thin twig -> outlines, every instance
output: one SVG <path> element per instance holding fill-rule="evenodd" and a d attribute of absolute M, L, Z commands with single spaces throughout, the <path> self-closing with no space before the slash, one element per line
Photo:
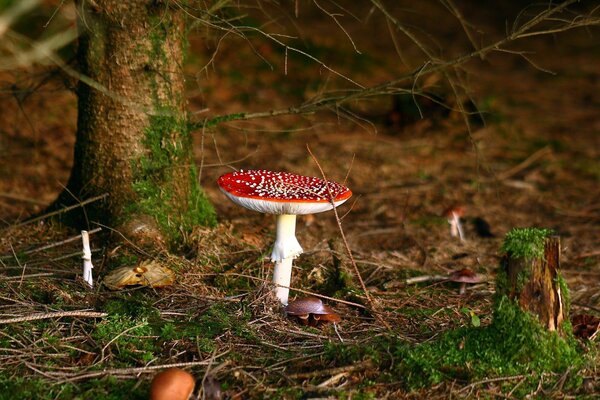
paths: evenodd
<path fill-rule="evenodd" d="M 294 287 L 290 287 L 283 285 L 275 284 L 270 280 L 265 279 L 245 274 L 237 273 L 227 273 L 228 276 L 236 276 L 258 281 L 269 284 L 275 285 L 279 287 L 287 288 L 293 291 L 302 293 L 339 303 L 363 309 L 367 308 L 364 305 L 336 298 L 331 297 L 306 290 L 300 289 Z M 223 275 L 221 274 L 201 274 L 204 275 Z M 193 273 L 189 275 L 194 275 Z"/>
<path fill-rule="evenodd" d="M 77 204 L 60 209 L 31 219 L 25 221 L 18 224 L 9 226 L 8 228 L 14 228 L 19 227 L 39 221 L 45 219 L 68 212 L 72 210 L 77 208 L 82 207 L 90 203 L 100 200 L 103 200 L 110 195 L 106 193 L 101 195 L 90 198 L 80 202 Z"/>
<path fill-rule="evenodd" d="M 336 220 L 340 233 L 342 239 L 355 273 L 368 302 L 371 308 L 373 308 L 373 302 L 361 276 L 349 246 L 344 232 L 341 223 L 341 221 L 337 212 L 335 204 L 333 195 L 327 178 L 324 171 L 319 162 L 312 152 L 309 146 L 307 145 L 307 150 L 318 168 L 325 182 L 325 185 L 328 191 L 329 201 L 331 202 Z"/>
<path fill-rule="evenodd" d="M 550 148 L 547 146 L 540 149 L 518 164 L 498 174 L 496 177 L 497 180 L 503 180 L 507 179 L 530 166 L 532 164 L 539 159 L 552 152 Z"/>
<path fill-rule="evenodd" d="M 515 375 L 511 376 L 501 377 L 486 379 L 475 382 L 472 383 L 460 389 L 458 393 L 463 392 L 473 388 L 479 385 L 490 383 L 500 382 L 518 379 L 524 378 L 522 377 L 526 376 L 521 374 L 519 375 Z"/>
<path fill-rule="evenodd" d="M 107 314 L 109 313 L 80 310 L 73 311 L 62 311 L 46 313 L 36 314 L 27 316 L 5 319 L 0 320 L 0 325 L 4 324 L 8 324 L 38 320 L 68 317 L 95 318 L 103 318 L 109 315 Z"/>
<path fill-rule="evenodd" d="M 202 366 L 208 365 L 211 361 L 209 360 L 202 360 L 204 361 L 183 362 L 179 363 L 165 364 L 135 368 L 108 369 L 101 371 L 95 371 L 80 373 L 44 372 L 48 377 L 55 378 L 67 378 L 71 381 L 103 376 L 128 375 L 147 373 L 151 373 L 154 371 L 162 369 L 185 367 Z M 230 351 L 226 351 L 214 357 L 215 359 L 221 357 Z M 30 364 L 26 363 L 27 366 L 31 368 Z"/>
<path fill-rule="evenodd" d="M 13 194 L 12 193 L 0 192 L 0 197 L 2 198 L 6 198 L 12 200 L 24 202 L 39 205 L 44 205 L 47 203 L 38 200 Z"/>
<path fill-rule="evenodd" d="M 336 375 L 340 373 L 347 372 L 351 372 L 355 371 L 364 370 L 373 366 L 373 363 L 369 360 L 346 366 L 333 368 L 328 369 L 297 373 L 293 374 L 289 374 L 288 377 L 292 379 L 309 379 L 319 377 Z"/>
<path fill-rule="evenodd" d="M 52 248 L 60 246 L 65 244 L 68 243 L 76 241 L 81 240 L 81 235 L 78 235 L 55 243 L 53 243 L 31 250 L 25 252 L 24 254 L 31 254 L 46 250 Z M 89 235 L 99 232 L 103 229 L 101 228 L 96 228 L 94 229 L 89 231 L 88 234 Z"/>
<path fill-rule="evenodd" d="M 0 280 L 7 281 L 20 280 L 21 282 L 25 279 L 27 278 L 42 277 L 49 277 L 54 276 L 54 273 L 44 272 L 46 273 L 39 273 L 23 275 L 19 276 L 5 277 L 0 277 Z"/>
<path fill-rule="evenodd" d="M 324 171 L 319 162 L 310 149 L 310 148 L 307 144 L 307 149 L 310 155 L 316 164 L 325 182 L 328 193 L 329 199 L 333 206 L 333 210 L 337 225 L 351 264 L 362 289 L 368 302 L 369 308 L 377 320 L 381 323 L 389 330 L 391 330 L 391 326 L 389 324 L 379 313 L 371 297 L 358 268 L 347 240 L 341 223 L 341 220 L 338 214 L 333 200 L 334 198 L 331 189 Z"/>

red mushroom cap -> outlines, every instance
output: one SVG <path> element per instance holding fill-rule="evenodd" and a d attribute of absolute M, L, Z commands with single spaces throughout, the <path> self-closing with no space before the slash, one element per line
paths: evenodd
<path fill-rule="evenodd" d="M 348 188 L 338 183 L 317 178 L 298 175 L 285 172 L 276 172 L 264 170 L 241 170 L 236 172 L 228 173 L 219 177 L 218 184 L 223 192 L 235 203 L 251 210 L 273 214 L 311 214 L 326 211 L 338 206 L 351 197 L 352 193 Z M 330 200 L 330 191 L 333 198 L 333 206 Z"/>
<path fill-rule="evenodd" d="M 455 215 L 458 217 L 462 217 L 465 215 L 466 211 L 465 207 L 461 206 L 454 206 L 447 208 L 442 214 L 444 217 L 451 218 Z"/>
<path fill-rule="evenodd" d="M 484 277 L 476 273 L 469 268 L 464 268 L 459 270 L 455 271 L 449 275 L 449 280 L 454 282 L 465 283 L 478 283 L 483 281 Z"/>

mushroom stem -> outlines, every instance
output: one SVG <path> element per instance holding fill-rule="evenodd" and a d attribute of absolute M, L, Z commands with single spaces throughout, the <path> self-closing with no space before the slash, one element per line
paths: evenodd
<path fill-rule="evenodd" d="M 461 222 L 460 221 L 460 217 L 456 212 L 452 212 L 452 216 L 451 217 L 448 221 L 450 225 L 450 232 L 452 237 L 459 237 L 462 242 L 464 239 L 464 233 Z"/>
<path fill-rule="evenodd" d="M 280 261 L 275 262 L 275 266 L 273 276 L 273 282 L 277 285 L 275 289 L 275 295 L 285 307 L 288 303 L 289 293 L 289 287 L 291 282 L 291 278 L 293 257 L 289 257 Z"/>
<path fill-rule="evenodd" d="M 464 295 L 466 293 L 467 283 L 465 282 L 461 282 L 459 290 L 459 294 L 462 295 Z"/>
<path fill-rule="evenodd" d="M 295 235 L 296 215 L 284 214 L 276 215 L 276 239 L 271 256 L 271 260 L 275 263 L 273 278 L 273 282 L 277 285 L 282 285 L 276 287 L 276 295 L 283 305 L 288 305 L 289 287 L 291 282 L 292 266 L 293 259 L 303 252 L 302 248 L 297 240 Z"/>
<path fill-rule="evenodd" d="M 303 250 L 296 238 L 295 234 L 296 220 L 296 215 L 284 214 L 276 215 L 276 239 L 271 256 L 272 262 L 280 261 L 289 257 L 294 258 L 303 252 Z"/>
<path fill-rule="evenodd" d="M 91 258 L 91 251 L 88 232 L 84 230 L 81 231 L 83 250 L 83 278 L 86 283 L 91 287 L 93 287 L 93 283 L 92 270 L 93 266 Z"/>

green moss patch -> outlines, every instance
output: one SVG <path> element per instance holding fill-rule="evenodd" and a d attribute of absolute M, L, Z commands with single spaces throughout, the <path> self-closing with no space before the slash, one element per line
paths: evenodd
<path fill-rule="evenodd" d="M 545 330 L 532 315 L 521 310 L 514 302 L 503 296 L 498 300 L 492 324 L 485 327 L 467 327 L 445 333 L 438 340 L 415 347 L 405 352 L 403 360 L 396 369 L 404 378 L 410 387 L 423 387 L 449 379 L 468 381 L 490 377 L 529 374 L 537 375 L 543 372 L 561 372 L 570 367 L 581 365 L 583 360 L 576 350 L 576 343 L 572 337 L 563 338 L 556 333 Z"/>
<path fill-rule="evenodd" d="M 534 228 L 515 228 L 508 232 L 501 250 L 505 253 L 517 258 L 521 258 L 532 259 L 542 257 L 544 253 L 544 249 L 545 239 L 553 233 L 553 231 L 548 229 Z"/>
<path fill-rule="evenodd" d="M 146 136 L 144 143 L 148 150 L 148 154 L 139 160 L 134 167 L 135 174 L 133 188 L 139 197 L 139 201 L 133 205 L 130 214 L 140 213 L 153 216 L 172 243 L 179 242 L 183 235 L 189 232 L 195 225 L 212 226 L 216 223 L 215 212 L 198 183 L 197 172 L 190 153 L 192 144 L 190 139 L 186 121 L 169 115 L 150 116 L 150 126 L 145 130 Z M 188 198 L 187 204 L 182 204 L 181 195 Z M 179 182 L 182 176 L 187 178 L 188 182 Z M 188 169 L 187 173 L 181 173 L 178 168 Z"/>
<path fill-rule="evenodd" d="M 144 385 L 139 385 L 138 380 L 125 380 L 112 377 L 106 377 L 99 379 L 91 379 L 74 383 L 66 382 L 59 384 L 49 384 L 47 380 L 37 378 L 19 377 L 7 377 L 0 374 L 0 400 L 18 399 L 55 400 L 76 400 L 91 399 L 116 400 L 126 399 L 135 400 L 144 400 L 148 398 L 148 388 Z"/>

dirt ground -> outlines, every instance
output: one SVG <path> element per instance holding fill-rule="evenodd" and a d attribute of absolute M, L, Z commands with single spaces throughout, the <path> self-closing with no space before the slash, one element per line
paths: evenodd
<path fill-rule="evenodd" d="M 223 393 L 231 398 L 296 397 L 297 392 L 277 392 L 284 386 L 311 398 L 346 397 L 370 392 L 373 398 L 473 396 L 509 395 L 490 382 L 475 386 L 457 381 L 409 393 L 396 384 L 378 382 L 379 371 L 358 362 L 351 369 L 322 357 L 330 341 L 361 345 L 387 331 L 361 310 L 344 303 L 329 302 L 344 318 L 337 329 L 307 330 L 267 309 L 261 318 L 261 280 L 269 280 L 272 267 L 267 257 L 274 233 L 274 219 L 235 206 L 222 195 L 215 183 L 218 176 L 233 169 L 267 169 L 321 176 L 308 146 L 330 179 L 345 182 L 355 195 L 339 210 L 344 232 L 366 285 L 398 336 L 412 344 L 432 340 L 442 331 L 470 324 L 465 308 L 476 313 L 484 325 L 490 322 L 495 272 L 504 235 L 513 227 L 541 227 L 555 229 L 562 241 L 562 270 L 571 291 L 572 313 L 600 314 L 600 68 L 598 29 L 540 36 L 518 42 L 510 49 L 526 51 L 525 57 L 503 51 L 462 65 L 456 82 L 465 88 L 457 100 L 441 72 L 420 78 L 420 84 L 446 104 L 424 103 L 421 118 L 412 101 L 392 116 L 392 95 L 350 104 L 346 110 L 229 122 L 194 134 L 201 183 L 217 211 L 220 224 L 215 230 L 199 228 L 190 239 L 191 250 L 184 256 L 176 285 L 154 294 L 153 304 L 166 320 L 180 314 L 197 317 L 214 303 L 245 302 L 256 341 L 232 329 L 213 339 L 217 346 L 199 349 L 188 343 L 175 343 L 155 364 L 198 360 L 213 355 L 213 376 L 225 383 Z M 20 264 L 18 254 L 77 235 L 50 222 L 13 227 L 44 208 L 56 197 L 69 177 L 76 126 L 76 98 L 60 75 L 45 67 L 0 73 L 0 242 L 2 254 L 0 318 L 15 315 L 17 297 L 29 313 L 52 310 L 57 297 L 70 308 L 90 307 L 112 296 L 104 287 L 85 295 L 76 279 L 80 266 L 78 258 L 56 259 L 78 250 L 75 242 L 30 254 L 27 266 Z M 354 87 L 322 66 L 264 39 L 196 35 L 190 37 L 191 50 L 187 66 L 191 117 L 197 120 L 223 114 L 281 109 L 301 103 L 337 86 Z M 381 83 L 418 65 L 423 55 L 401 37 L 396 44 L 405 49 L 399 57 L 386 25 L 378 16 L 343 19 L 348 36 L 324 13 L 301 2 L 298 17 L 275 19 L 272 26 L 285 33 L 301 32 L 307 50 L 330 67 L 365 86 Z M 341 239 L 333 212 L 299 219 L 297 236 L 306 253 L 297 260 L 293 287 L 336 297 L 331 285 L 333 264 L 329 241 Z M 490 279 L 469 289 L 466 296 L 459 296 L 455 286 L 445 283 L 406 285 L 407 277 L 446 274 L 468 266 Z M 7 368 L 62 384 L 69 379 L 52 373 L 73 373 L 61 358 L 51 365 L 21 353 L 22 370 L 16 363 Z M 441 23 L 429 32 L 438 39 L 445 59 L 468 50 L 469 42 L 456 23 Z M 457 205 L 465 207 L 465 242 L 450 237 L 443 209 Z M 504 22 L 490 11 L 469 14 L 488 33 L 479 37 L 489 42 L 503 34 Z M 101 234 L 92 237 L 99 279 L 111 268 L 111 257 L 120 250 L 106 248 Z M 111 360 L 95 346 L 77 344 L 94 359 L 80 365 L 87 371 Z M 467 91 L 484 116 L 470 115 L 470 133 L 458 108 L 468 104 Z M 21 285 L 43 287 L 49 299 L 18 296 Z M 587 370 L 584 377 L 593 387 L 600 388 L 598 371 Z M 556 389 L 552 397 L 579 395 L 578 389 Z M 270 351 L 286 353 L 272 356 L 275 366 L 256 360 Z M 418 22 L 443 11 L 429 12 L 414 7 Z M 365 302 L 359 289 L 344 299 Z M 477 230 L 483 220 L 489 224 L 492 236 Z M 364 17 L 370 10 L 359 7 L 352 11 Z M 25 341 L 26 334 L 12 332 L 13 338 Z M 107 364 L 111 368 L 145 365 L 140 362 L 122 366 Z M 221 355 L 235 348 L 236 356 Z M 191 368 L 203 374 L 204 365 Z"/>

